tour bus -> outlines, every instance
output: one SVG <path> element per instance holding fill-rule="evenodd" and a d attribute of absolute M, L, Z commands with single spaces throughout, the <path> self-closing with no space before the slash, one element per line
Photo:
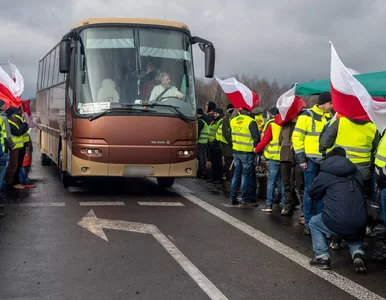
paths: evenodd
<path fill-rule="evenodd" d="M 205 77 L 213 78 L 215 59 L 215 49 L 210 41 L 192 35 L 186 24 L 164 20 L 123 18 L 90 18 L 79 22 L 39 62 L 37 85 L 36 110 L 37 124 L 37 141 L 41 154 L 41 165 L 56 164 L 59 168 L 61 179 L 65 187 L 87 177 L 155 177 L 160 186 L 171 187 L 176 177 L 195 177 L 197 170 L 197 130 L 196 107 L 192 45 L 197 43 L 205 56 Z"/>

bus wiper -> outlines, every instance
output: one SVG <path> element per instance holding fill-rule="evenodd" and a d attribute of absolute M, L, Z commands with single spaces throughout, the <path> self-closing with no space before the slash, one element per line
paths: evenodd
<path fill-rule="evenodd" d="M 134 111 L 145 111 L 141 109 L 131 108 L 110 108 L 112 109 L 108 109 L 100 113 L 94 115 L 87 120 L 91 121 L 95 121 L 94 120 L 99 118 L 107 114 L 117 111 L 131 112 Z"/>
<path fill-rule="evenodd" d="M 147 104 L 143 104 L 143 106 L 150 107 L 164 107 L 173 109 L 179 116 L 181 119 L 187 123 L 188 123 L 193 120 L 192 119 L 184 115 L 179 109 L 179 107 L 171 105 L 166 105 L 155 103 L 151 103 Z"/>

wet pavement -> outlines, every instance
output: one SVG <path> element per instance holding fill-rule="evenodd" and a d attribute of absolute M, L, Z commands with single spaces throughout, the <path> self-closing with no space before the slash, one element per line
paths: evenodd
<path fill-rule="evenodd" d="M 258 209 L 245 209 L 225 206 L 227 199 L 217 187 L 198 179 L 180 179 L 172 189 L 160 189 L 152 180 L 122 179 L 117 180 L 95 179 L 66 189 L 61 185 L 56 166 L 40 167 L 39 152 L 35 149 L 32 179 L 37 189 L 6 193 L 5 213 L 6 217 L 0 220 L 0 299 L 298 299 L 383 299 L 386 295 L 386 265 L 375 263 L 368 259 L 369 274 L 360 276 L 354 272 L 347 246 L 340 250 L 332 252 L 332 271 L 316 271 L 306 264 L 312 255 L 311 238 L 302 234 L 303 227 L 297 223 L 297 214 L 291 217 L 282 217 L 278 206 L 272 215 L 261 213 L 262 201 Z M 375 239 L 365 239 L 366 256 L 370 258 L 374 248 Z"/>

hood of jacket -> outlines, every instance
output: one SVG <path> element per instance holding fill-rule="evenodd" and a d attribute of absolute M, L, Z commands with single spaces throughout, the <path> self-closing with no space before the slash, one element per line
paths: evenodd
<path fill-rule="evenodd" d="M 355 174 L 355 173 L 357 169 L 356 165 L 351 162 L 348 158 L 341 156 L 332 156 L 326 160 L 321 162 L 321 171 L 335 175 L 341 177 L 347 177 L 347 176 Z"/>

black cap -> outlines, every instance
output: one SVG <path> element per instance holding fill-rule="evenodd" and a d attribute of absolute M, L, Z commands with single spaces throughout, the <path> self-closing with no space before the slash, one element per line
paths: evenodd
<path fill-rule="evenodd" d="M 1 98 L 0 101 L 0 106 L 3 106 L 5 103 Z"/>
<path fill-rule="evenodd" d="M 271 115 L 276 116 L 279 112 L 277 107 L 273 106 L 271 107 L 270 107 L 268 111 Z"/>
<path fill-rule="evenodd" d="M 213 112 L 216 112 L 219 113 L 222 117 L 223 115 L 224 114 L 222 109 L 220 108 L 215 108 Z"/>
<path fill-rule="evenodd" d="M 232 109 L 234 109 L 234 105 L 233 107 L 232 103 L 229 103 L 227 106 L 227 110 Z"/>
<path fill-rule="evenodd" d="M 202 108 L 198 108 L 197 110 L 197 114 L 199 115 L 203 115 L 204 113 L 203 109 Z"/>
<path fill-rule="evenodd" d="M 317 102 L 317 105 L 322 105 L 328 103 L 328 102 L 332 102 L 331 95 L 331 93 L 329 92 L 324 92 L 320 94 Z"/>
<path fill-rule="evenodd" d="M 210 101 L 208 103 L 208 112 L 214 111 L 215 107 L 216 109 L 216 104 L 214 102 Z"/>

